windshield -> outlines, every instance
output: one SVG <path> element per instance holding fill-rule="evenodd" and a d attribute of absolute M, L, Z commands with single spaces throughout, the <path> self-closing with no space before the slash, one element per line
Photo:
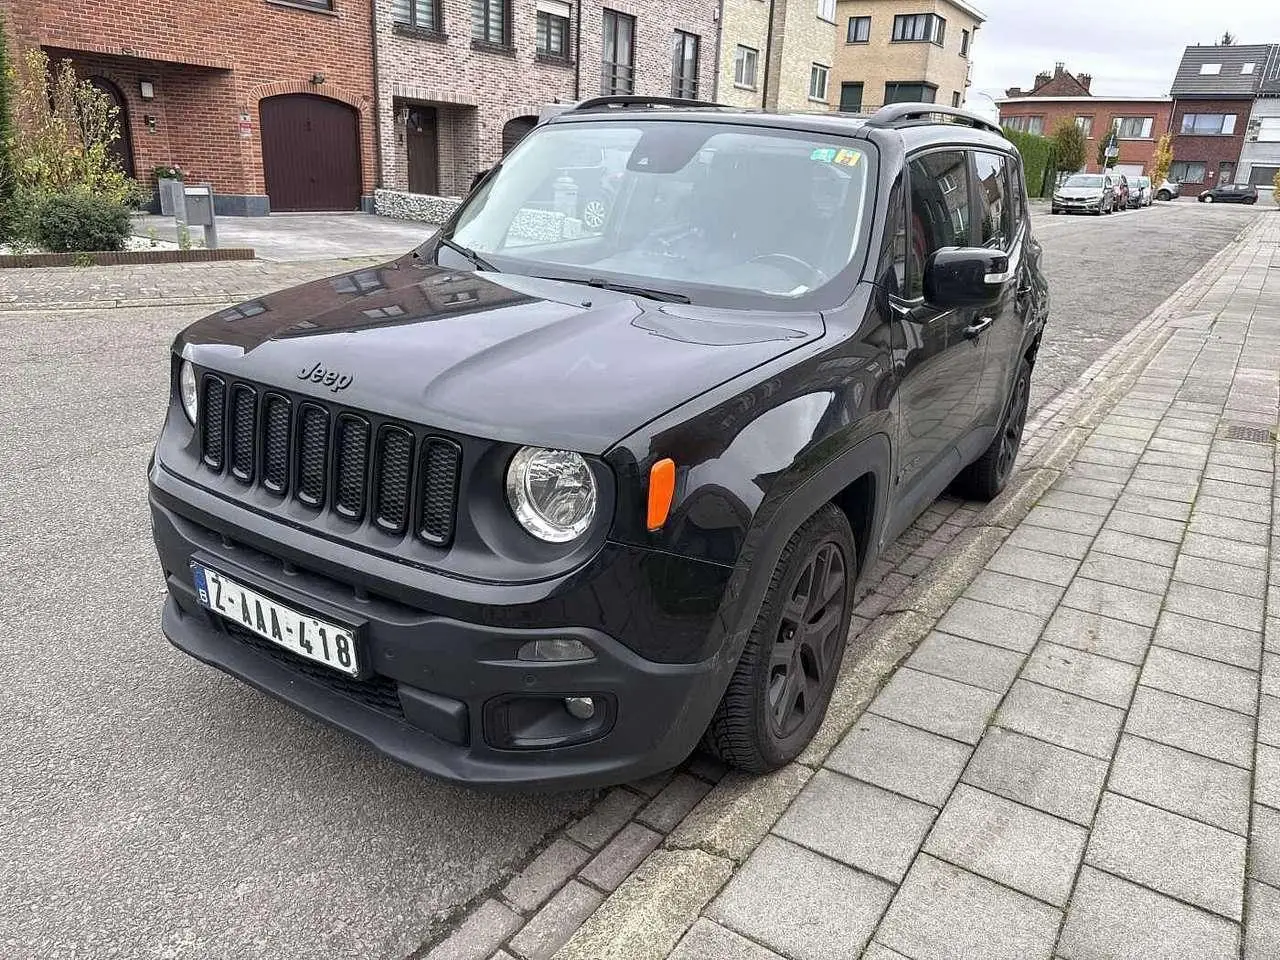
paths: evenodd
<path fill-rule="evenodd" d="M 1103 179 L 1101 175 L 1093 175 L 1078 174 L 1068 177 L 1063 186 L 1067 187 L 1082 188 L 1093 188 L 1095 189 L 1103 187 Z"/>
<path fill-rule="evenodd" d="M 798 297 L 823 285 L 850 264 L 858 247 L 868 189 L 868 161 L 865 150 L 841 138 L 676 119 L 549 124 L 524 140 L 462 210 L 451 239 L 508 272 L 568 279 L 595 280 L 684 293 L 696 302 L 719 288 L 778 297 Z"/>

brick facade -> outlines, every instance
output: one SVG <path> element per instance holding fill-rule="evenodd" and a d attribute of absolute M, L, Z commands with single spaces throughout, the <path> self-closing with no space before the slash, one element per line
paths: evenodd
<path fill-rule="evenodd" d="M 54 58 L 71 58 L 81 76 L 102 78 L 112 83 L 124 98 L 138 179 L 153 185 L 152 167 L 173 162 L 186 170 L 189 181 L 213 183 L 221 212 L 266 213 L 268 208 L 262 162 L 260 102 L 267 97 L 295 93 L 311 94 L 346 104 L 358 112 L 360 195 L 372 195 L 375 177 L 371 0 L 333 0 L 333 10 L 269 0 L 228 0 L 196 8 L 180 0 L 0 0 L 11 35 L 11 55 L 22 45 L 41 44 Z M 144 80 L 154 84 L 154 99 L 143 101 L 139 87 Z"/>
<path fill-rule="evenodd" d="M 1222 164 L 1230 164 L 1230 176 L 1225 182 L 1234 182 L 1244 143 L 1244 136 L 1253 104 L 1252 99 L 1197 99 L 1187 98 L 1174 101 L 1171 129 L 1174 135 L 1172 143 L 1174 163 L 1205 163 L 1205 172 L 1202 178 L 1194 179 L 1189 175 L 1183 180 L 1185 196 L 1217 185 Z M 1204 136 L 1181 135 L 1184 115 L 1221 114 L 1236 116 L 1232 135 Z"/>
<path fill-rule="evenodd" d="M 1050 137 L 1062 121 L 1075 122 L 1077 118 L 1086 118 L 1089 132 L 1085 171 L 1097 172 L 1100 168 L 1097 159 L 1099 136 L 1105 136 L 1119 118 L 1151 118 L 1150 137 L 1124 137 L 1117 142 L 1120 150 L 1116 165 L 1142 167 L 1145 174 L 1150 172 L 1157 141 L 1168 130 L 1173 101 L 1167 98 L 1113 99 L 1087 96 L 1061 97 L 1038 95 L 998 101 L 1001 123 L 1007 125 L 1012 121 L 1038 121 L 1039 132 Z"/>
<path fill-rule="evenodd" d="M 536 51 L 536 10 L 534 0 L 514 0 L 508 5 L 512 28 L 510 49 L 497 49 L 472 42 L 471 0 L 443 0 L 439 31 L 413 31 L 398 23 L 394 0 L 376 0 L 381 186 L 394 190 L 409 190 L 409 124 L 414 117 L 435 115 L 435 179 L 439 193 L 450 197 L 466 193 L 474 174 L 502 157 L 504 126 L 521 118 L 535 119 L 544 105 L 600 95 L 603 39 L 603 6 L 593 3 L 571 4 L 568 62 L 541 57 Z M 716 29 L 713 5 L 665 0 L 614 0 L 607 8 L 635 17 L 634 58 L 634 93 L 667 96 L 672 94 L 672 52 L 676 29 L 698 36 L 698 96 L 708 98 L 714 96 Z"/>

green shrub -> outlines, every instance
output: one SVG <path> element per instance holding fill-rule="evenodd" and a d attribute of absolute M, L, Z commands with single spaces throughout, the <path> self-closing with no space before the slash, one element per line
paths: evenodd
<path fill-rule="evenodd" d="M 120 251 L 130 234 L 129 209 L 120 202 L 82 191 L 72 193 L 49 196 L 37 207 L 33 238 L 49 252 Z"/>
<path fill-rule="evenodd" d="M 1033 197 L 1047 196 L 1054 187 L 1054 174 L 1053 141 L 1049 138 L 1030 133 L 1005 128 L 1004 134 L 1018 149 L 1022 157 L 1028 194 Z"/>

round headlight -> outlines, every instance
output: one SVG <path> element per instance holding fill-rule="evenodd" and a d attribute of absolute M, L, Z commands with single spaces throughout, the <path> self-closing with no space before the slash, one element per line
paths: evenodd
<path fill-rule="evenodd" d="M 186 415 L 193 425 L 196 423 L 198 408 L 198 397 L 197 380 L 195 370 L 190 361 L 183 360 L 180 370 L 180 394 L 183 408 Z"/>
<path fill-rule="evenodd" d="M 532 535 L 547 542 L 564 543 L 576 539 L 588 529 L 595 514 L 597 503 L 597 490 L 594 476 L 585 460 L 578 453 L 525 446 L 517 452 L 509 465 L 506 478 L 507 497 L 514 514 L 523 527 Z"/>

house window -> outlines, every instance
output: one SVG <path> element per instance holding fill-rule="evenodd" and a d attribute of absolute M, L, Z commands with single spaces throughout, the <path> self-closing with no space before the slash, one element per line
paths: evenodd
<path fill-rule="evenodd" d="M 946 22 L 944 18 L 935 14 L 916 14 L 912 15 L 895 15 L 892 36 L 894 42 L 929 41 L 939 45 L 944 44 Z"/>
<path fill-rule="evenodd" d="M 847 38 L 847 43 L 869 43 L 871 17 L 867 16 L 858 17 L 850 17 L 848 21 Z"/>
<path fill-rule="evenodd" d="M 543 57 L 565 60 L 569 60 L 570 5 L 559 0 L 537 0 L 536 19 L 536 53 Z"/>
<path fill-rule="evenodd" d="M 970 30 L 962 30 L 962 40 L 961 44 L 960 55 L 967 58 L 969 54 L 970 38 Z"/>
<path fill-rule="evenodd" d="M 1241 75 L 1249 75 L 1254 73 L 1255 67 L 1255 62 L 1247 62 L 1242 64 L 1241 69 Z"/>
<path fill-rule="evenodd" d="M 1221 63 L 1206 63 L 1201 65 L 1200 70 L 1200 75 L 1218 75 L 1221 71 Z"/>
<path fill-rule="evenodd" d="M 809 89 L 809 99 L 826 103 L 829 71 L 827 66 L 814 62 L 811 66 L 811 75 Z"/>
<path fill-rule="evenodd" d="M 960 108 L 962 104 L 962 96 L 960 92 L 957 91 L 952 94 L 952 108 Z"/>
<path fill-rule="evenodd" d="M 890 82 L 885 84 L 885 104 L 908 102 L 925 102 L 932 103 L 936 101 L 936 85 L 917 82 L 908 83 L 900 82 Z"/>
<path fill-rule="evenodd" d="M 435 0 L 392 0 L 392 18 L 394 23 L 416 29 L 436 32 L 440 32 L 440 4 Z"/>
<path fill-rule="evenodd" d="M 1234 178 L 1235 167 L 1233 163 L 1229 161 L 1224 161 L 1219 163 L 1218 176 L 1218 182 L 1221 184 L 1228 184 L 1232 182 Z"/>
<path fill-rule="evenodd" d="M 672 96 L 685 99 L 696 99 L 698 83 L 699 39 L 697 35 L 677 30 L 674 35 L 672 61 Z"/>
<path fill-rule="evenodd" d="M 737 45 L 735 53 L 735 66 L 734 81 L 736 86 L 752 89 L 756 89 L 756 82 L 758 59 L 759 55 L 758 50 L 742 45 Z"/>
<path fill-rule="evenodd" d="M 1181 183 L 1203 183 L 1206 175 L 1206 163 L 1202 161 L 1176 161 L 1171 165 L 1169 176 L 1171 180 Z"/>
<path fill-rule="evenodd" d="M 841 86 L 839 111 L 844 112 L 859 113 L 862 109 L 864 86 L 862 82 L 843 82 Z"/>
<path fill-rule="evenodd" d="M 1039 135 L 1043 135 L 1044 127 L 1044 116 L 1016 116 L 1002 119 L 1002 125 L 1011 130 Z"/>
<path fill-rule="evenodd" d="M 836 23 L 836 0 L 817 0 L 817 14 L 818 18 L 831 23 Z"/>
<path fill-rule="evenodd" d="M 1116 120 L 1117 135 L 1121 139 L 1151 139 L 1154 118 L 1148 117 L 1123 117 Z"/>
<path fill-rule="evenodd" d="M 504 47 L 510 46 L 509 24 L 507 0 L 472 0 L 472 40 Z"/>
<path fill-rule="evenodd" d="M 601 91 L 602 95 L 631 94 L 634 89 L 634 36 L 635 18 L 606 8 L 602 13 L 603 29 L 602 70 Z"/>
<path fill-rule="evenodd" d="M 1094 118 L 1091 116 L 1076 116 L 1075 121 L 1077 126 L 1087 138 L 1092 136 L 1093 122 Z"/>
<path fill-rule="evenodd" d="M 1258 142 L 1269 142 L 1271 143 L 1280 142 L 1280 117 L 1261 118 L 1257 134 L 1257 138 Z"/>
<path fill-rule="evenodd" d="M 1187 114 L 1182 117 L 1181 131 L 1182 135 L 1209 136 L 1233 134 L 1236 119 L 1236 115 L 1218 114 Z"/>

